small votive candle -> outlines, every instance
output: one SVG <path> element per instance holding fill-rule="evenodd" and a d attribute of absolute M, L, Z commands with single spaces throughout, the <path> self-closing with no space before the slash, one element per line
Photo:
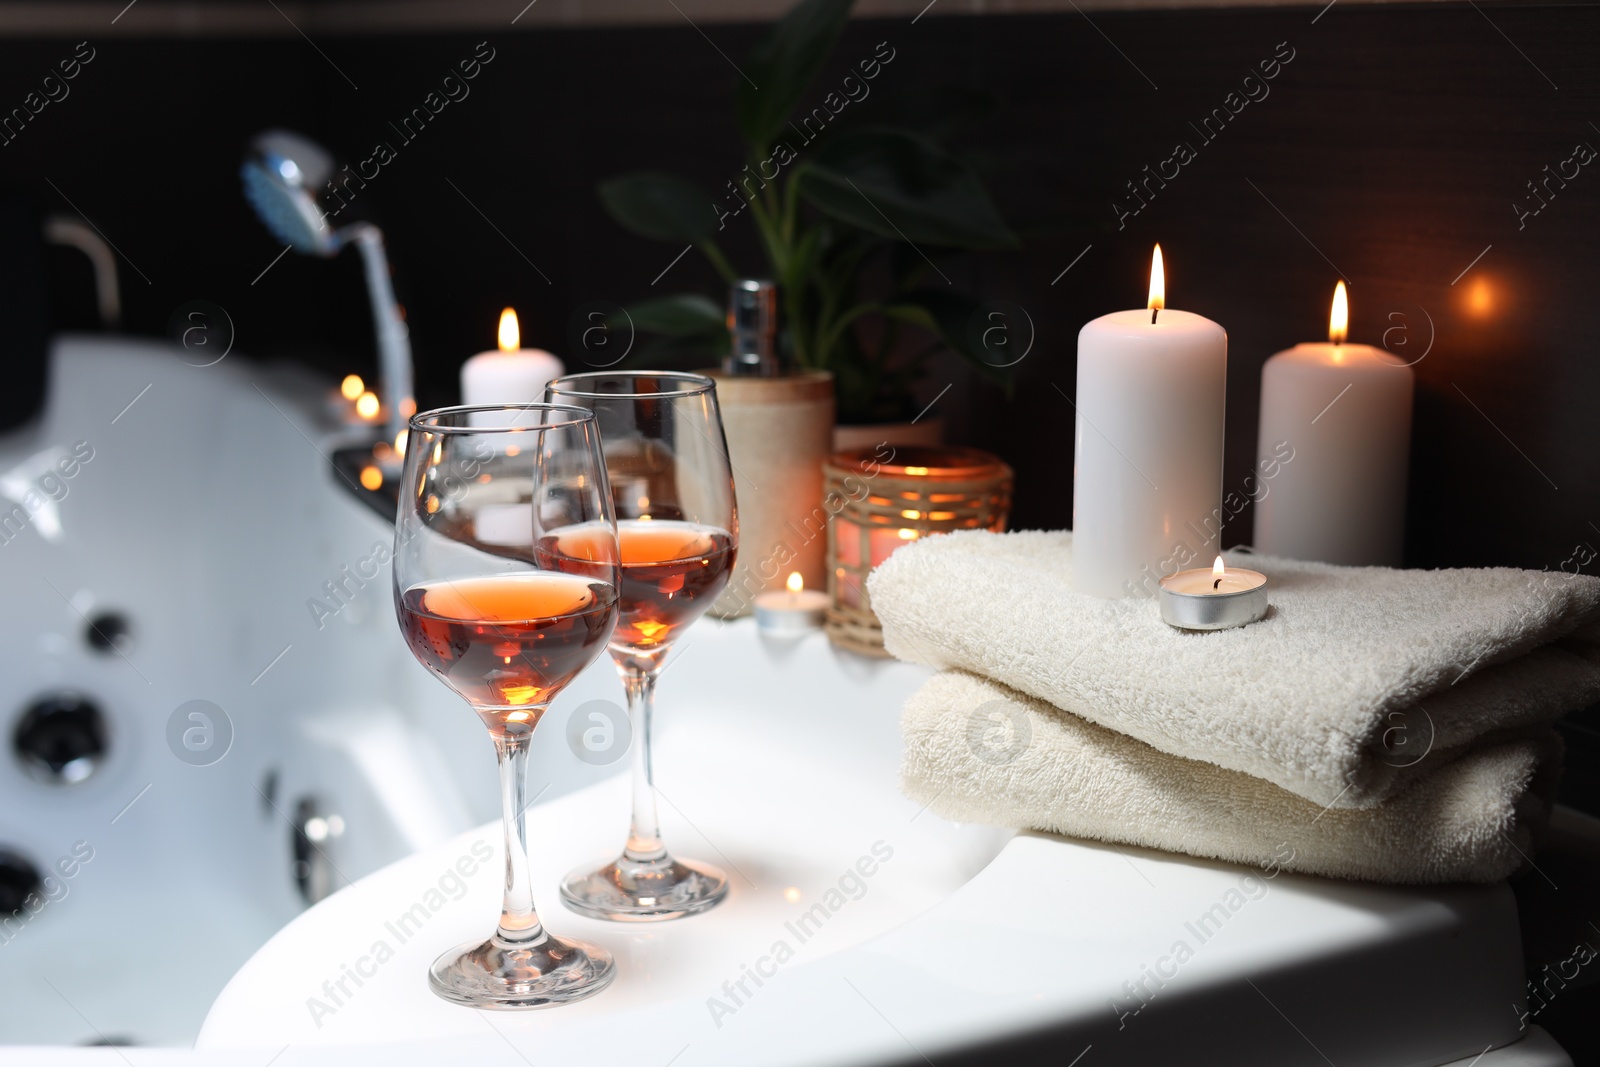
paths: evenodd
<path fill-rule="evenodd" d="M 822 626 L 829 598 L 821 591 L 805 590 L 802 575 L 793 571 L 788 577 L 785 590 L 772 590 L 757 595 L 753 601 L 755 616 L 759 630 L 766 636 L 796 637 L 816 631 Z"/>
<path fill-rule="evenodd" d="M 1210 569 L 1201 568 L 1182 571 L 1160 579 L 1158 597 L 1162 619 L 1175 628 L 1204 631 L 1232 628 L 1255 622 L 1264 616 L 1268 607 L 1266 576 L 1256 571 L 1226 567 L 1220 554 Z"/>

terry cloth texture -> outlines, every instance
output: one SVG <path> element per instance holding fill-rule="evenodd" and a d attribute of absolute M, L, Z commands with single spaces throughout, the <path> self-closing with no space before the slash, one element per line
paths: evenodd
<path fill-rule="evenodd" d="M 899 548 L 868 580 L 872 607 L 882 621 L 886 649 L 902 659 L 979 674 L 1164 752 L 1258 777 L 1322 806 L 1368 809 L 1480 744 L 1541 733 L 1562 714 L 1600 700 L 1600 578 L 1506 568 L 1433 570 L 1346 567 L 1250 555 L 1229 560 L 1267 574 L 1271 607 L 1266 618 L 1249 626 L 1202 634 L 1167 627 L 1153 598 L 1099 599 L 1071 589 L 1071 533 L 971 531 L 925 539 Z"/>

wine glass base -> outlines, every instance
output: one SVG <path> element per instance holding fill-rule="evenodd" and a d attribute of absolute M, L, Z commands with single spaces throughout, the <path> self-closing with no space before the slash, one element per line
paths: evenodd
<path fill-rule="evenodd" d="M 723 900 L 728 890 L 728 879 L 722 871 L 708 865 L 678 860 L 669 856 L 655 861 L 635 861 L 624 856 L 597 869 L 578 870 L 567 876 L 560 888 L 561 901 L 571 910 L 587 917 L 624 922 L 649 922 L 676 919 L 708 910 Z"/>
<path fill-rule="evenodd" d="M 602 991 L 613 981 L 617 969 L 609 952 L 590 942 L 548 936 L 537 946 L 520 946 L 496 939 L 462 945 L 441 955 L 429 969 L 429 986 L 438 996 L 455 1003 L 483 1009 L 516 1010 L 549 1007 L 579 1001 Z"/>

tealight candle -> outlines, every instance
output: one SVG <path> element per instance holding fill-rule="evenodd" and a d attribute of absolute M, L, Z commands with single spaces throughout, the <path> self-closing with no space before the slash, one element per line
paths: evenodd
<path fill-rule="evenodd" d="M 785 590 L 774 590 L 758 594 L 753 601 L 757 625 L 762 633 L 772 636 L 794 637 L 813 632 L 821 627 L 828 602 L 827 596 L 819 591 L 805 590 L 802 575 L 797 571 L 789 575 Z"/>
<path fill-rule="evenodd" d="M 1182 571 L 1160 579 L 1158 596 L 1162 620 L 1177 628 L 1192 630 L 1216 630 L 1237 627 L 1259 620 L 1267 612 L 1266 576 L 1256 571 L 1227 567 L 1219 554 L 1210 570 L 1202 568 Z"/>

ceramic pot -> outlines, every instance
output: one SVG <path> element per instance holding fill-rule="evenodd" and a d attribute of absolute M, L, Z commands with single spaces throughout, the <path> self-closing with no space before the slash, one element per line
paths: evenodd
<path fill-rule="evenodd" d="M 735 485 L 739 522 L 739 545 L 733 574 L 726 589 L 709 611 L 720 618 L 735 618 L 751 613 L 755 594 L 783 587 L 789 574 L 799 571 L 807 588 L 826 589 L 825 567 L 827 515 L 822 508 L 822 464 L 833 451 L 834 407 L 833 379 L 830 372 L 815 371 L 772 377 L 729 376 L 719 372 L 705 372 L 715 379 Z"/>

